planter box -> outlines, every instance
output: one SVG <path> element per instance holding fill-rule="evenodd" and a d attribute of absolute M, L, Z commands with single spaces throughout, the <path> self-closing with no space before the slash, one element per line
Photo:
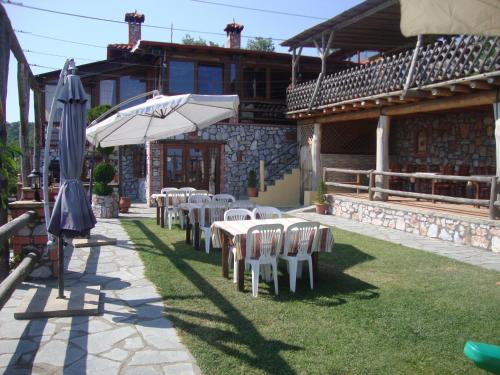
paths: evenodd
<path fill-rule="evenodd" d="M 117 218 L 119 214 L 119 201 L 117 192 L 109 196 L 101 196 L 93 195 L 92 200 L 92 209 L 96 218 Z"/>

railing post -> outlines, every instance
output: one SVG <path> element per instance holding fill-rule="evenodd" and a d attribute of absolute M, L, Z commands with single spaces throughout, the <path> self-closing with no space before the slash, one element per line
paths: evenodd
<path fill-rule="evenodd" d="M 264 160 L 260 160 L 259 163 L 259 186 L 260 184 L 259 190 L 262 192 L 266 191 L 265 190 L 265 162 Z"/>
<path fill-rule="evenodd" d="M 374 191 L 373 193 L 372 189 L 374 186 L 375 179 L 374 178 L 374 172 L 373 170 L 369 172 L 369 187 L 368 192 L 369 192 L 368 196 L 370 201 L 374 200 L 373 199 Z"/>
<path fill-rule="evenodd" d="M 497 193 L 497 177 L 495 176 L 491 178 L 490 203 L 489 201 L 489 218 L 493 220 L 495 220 L 497 215 L 496 214 L 496 209 L 495 204 Z"/>

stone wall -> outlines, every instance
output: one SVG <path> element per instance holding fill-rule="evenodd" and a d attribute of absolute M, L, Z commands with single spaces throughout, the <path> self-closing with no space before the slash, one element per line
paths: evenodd
<path fill-rule="evenodd" d="M 296 144 L 296 126 L 292 125 L 282 126 L 272 125 L 250 124 L 219 123 L 197 132 L 196 134 L 186 134 L 172 138 L 173 142 L 180 140 L 188 140 L 194 142 L 223 142 L 223 162 L 220 167 L 223 174 L 222 178 L 223 182 L 222 192 L 232 194 L 238 198 L 245 198 L 249 171 L 254 168 L 258 176 L 260 158 L 269 161 L 281 154 L 292 144 Z M 147 196 L 160 191 L 162 184 L 160 175 L 161 161 L 161 143 L 151 143 L 147 155 Z M 297 151 L 295 147 L 291 147 L 284 159 L 292 161 L 298 162 Z M 124 180 L 132 166 L 123 162 L 125 152 L 122 152 L 122 166 L 123 175 L 122 180 Z M 270 169 L 267 174 L 274 174 L 276 170 Z M 277 163 L 273 168 L 279 168 L 281 163 Z M 134 185 L 127 189 L 132 191 Z M 279 162 L 284 163 L 283 159 Z"/>
<path fill-rule="evenodd" d="M 120 177 L 121 193 L 124 196 L 128 197 L 133 201 L 145 202 L 144 179 L 135 177 L 134 172 L 134 155 L 136 152 L 140 152 L 144 149 L 144 145 L 131 145 L 129 146 L 122 146 L 121 149 Z"/>
<path fill-rule="evenodd" d="M 451 165 L 455 166 L 468 165 L 472 168 L 481 167 L 495 166 L 495 149 L 494 124 L 492 111 L 469 111 L 465 112 L 452 112 L 445 114 L 437 114 L 407 118 L 394 119 L 391 128 L 390 144 L 391 148 L 391 161 L 403 165 L 413 164 L 418 165 Z M 424 131 L 423 136 L 426 143 L 425 152 L 417 153 L 417 138 L 420 131 Z"/>
<path fill-rule="evenodd" d="M 331 213 L 336 216 L 364 223 L 386 227 L 407 232 L 421 236 L 440 239 L 462 245 L 467 245 L 500 253 L 500 223 L 492 220 L 481 219 L 450 215 L 433 211 L 412 208 L 412 210 L 382 202 L 370 202 L 348 197 L 342 197 L 329 195 L 328 199 Z"/>

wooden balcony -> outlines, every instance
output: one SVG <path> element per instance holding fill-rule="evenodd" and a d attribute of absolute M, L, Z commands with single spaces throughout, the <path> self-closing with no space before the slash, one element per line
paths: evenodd
<path fill-rule="evenodd" d="M 500 42 L 499 37 L 461 36 L 440 39 L 434 43 L 421 46 L 418 51 L 415 67 L 407 92 L 403 92 L 410 69 L 414 48 L 395 55 L 381 57 L 363 65 L 326 76 L 322 81 L 312 105 L 312 110 L 325 112 L 344 112 L 414 101 L 424 98 L 434 98 L 472 92 L 470 91 L 491 89 L 499 84 L 500 68 Z M 291 117 L 308 110 L 316 85 L 316 80 L 296 84 L 294 88 L 287 89 L 287 113 Z"/>
<path fill-rule="evenodd" d="M 285 124 L 290 123 L 290 120 L 286 118 L 285 114 L 286 112 L 286 106 L 285 101 L 249 99 L 242 99 L 240 103 L 239 112 L 239 121 L 245 123 L 256 123 L 279 124 Z"/>

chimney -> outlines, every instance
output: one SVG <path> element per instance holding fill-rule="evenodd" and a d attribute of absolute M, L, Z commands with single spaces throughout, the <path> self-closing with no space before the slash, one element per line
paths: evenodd
<path fill-rule="evenodd" d="M 132 13 L 125 13 L 125 22 L 128 22 L 129 28 L 129 38 L 128 45 L 135 45 L 141 38 L 141 25 L 145 19 L 145 15 L 138 13 L 136 10 Z"/>
<path fill-rule="evenodd" d="M 229 23 L 224 30 L 227 34 L 227 38 L 226 47 L 229 48 L 237 48 L 237 49 L 241 48 L 241 31 L 243 30 L 244 26 L 238 24 L 233 21 L 233 23 Z"/>

